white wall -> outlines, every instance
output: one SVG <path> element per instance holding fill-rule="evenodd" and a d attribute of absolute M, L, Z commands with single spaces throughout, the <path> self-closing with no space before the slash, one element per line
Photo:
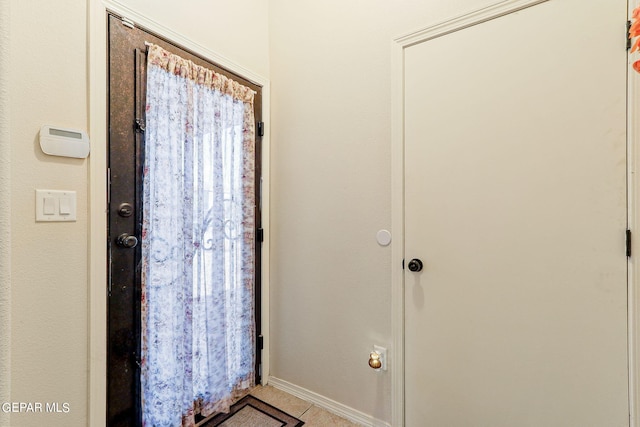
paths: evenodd
<path fill-rule="evenodd" d="M 379 247 L 375 238 L 377 230 L 391 227 L 391 167 L 390 163 L 391 113 L 391 41 L 395 37 L 494 2 L 483 0 L 438 0 L 422 1 L 400 0 L 311 1 L 270 0 L 270 52 L 272 92 L 272 174 L 271 375 L 327 397 L 384 421 L 390 421 L 390 373 L 376 373 L 367 366 L 368 355 L 375 343 L 391 348 L 391 279 L 390 248 Z"/>
<path fill-rule="evenodd" d="M 5 296 L 4 287 L 10 288 L 11 304 L 10 343 L 0 347 L 0 360 L 4 365 L 6 351 L 10 348 L 11 364 L 10 400 L 16 402 L 50 402 L 69 403 L 70 412 L 66 414 L 12 414 L 10 421 L 0 417 L 0 426 L 87 426 L 89 318 L 88 297 L 88 160 L 56 158 L 43 155 L 37 143 L 38 130 L 43 123 L 88 130 L 89 115 L 87 5 L 99 0 L 59 0 L 54 2 L 43 0 L 2 0 L 2 17 L 8 14 L 10 25 L 0 27 L 0 40 L 9 42 L 0 70 L 0 92 L 5 88 L 1 82 L 8 81 L 8 97 L 2 96 L 1 106 L 8 102 L 8 110 L 0 109 L 1 154 L 11 153 L 9 159 L 2 158 L 0 189 L 10 191 L 11 215 L 0 214 L 1 248 L 10 247 L 10 266 L 0 265 L 0 303 Z M 194 0 L 188 5 L 165 1 L 146 2 L 131 0 L 125 4 L 202 45 L 257 73 L 268 75 L 267 4 L 258 0 L 221 0 L 213 7 L 207 2 Z M 74 223 L 35 223 L 35 188 L 75 190 L 78 198 L 78 220 Z M 103 135 L 91 135 L 93 156 L 104 156 L 105 144 Z M 6 402 L 5 383 L 8 376 L 0 378 L 0 398 Z M 209 13 L 193 13 L 193 7 L 209 7 Z M 241 13 L 245 27 L 235 29 Z M 10 219 L 11 239 L 8 246 L 8 225 Z M 10 170 L 10 176 L 5 180 L 4 175 Z M 10 35 L 3 36 L 10 27 Z"/>

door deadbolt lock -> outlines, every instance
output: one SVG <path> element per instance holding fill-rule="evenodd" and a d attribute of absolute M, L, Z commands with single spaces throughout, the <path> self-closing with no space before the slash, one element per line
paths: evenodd
<path fill-rule="evenodd" d="M 413 272 L 418 272 L 422 270 L 423 268 L 423 264 L 421 260 L 419 259 L 412 259 L 408 264 L 408 269 Z"/>
<path fill-rule="evenodd" d="M 119 246 L 126 248 L 133 248 L 137 246 L 138 242 L 138 238 L 135 236 L 131 235 L 127 233 L 122 234 L 117 237 L 116 242 Z"/>
<path fill-rule="evenodd" d="M 118 210 L 118 214 L 122 217 L 130 217 L 133 213 L 133 207 L 131 204 L 127 203 L 122 203 L 121 205 L 120 203 Z"/>

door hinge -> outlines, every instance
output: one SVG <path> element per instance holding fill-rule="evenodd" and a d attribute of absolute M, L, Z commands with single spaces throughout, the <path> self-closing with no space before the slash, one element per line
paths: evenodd
<path fill-rule="evenodd" d="M 630 29 L 632 25 L 631 21 L 627 21 L 626 26 L 626 50 L 630 50 L 632 45 L 630 34 Z"/>
<path fill-rule="evenodd" d="M 632 253 L 632 235 L 631 230 L 627 229 L 626 232 L 626 255 L 627 257 L 631 257 Z"/>
<path fill-rule="evenodd" d="M 257 125 L 257 133 L 260 137 L 264 136 L 264 122 L 258 122 Z"/>
<path fill-rule="evenodd" d="M 264 229 L 262 228 L 258 228 L 256 231 L 256 240 L 261 243 L 264 242 Z"/>
<path fill-rule="evenodd" d="M 264 342 L 263 335 L 259 335 L 257 338 L 257 349 L 259 350 L 263 350 L 264 346 Z"/>
<path fill-rule="evenodd" d="M 134 22 L 126 18 L 122 18 L 121 21 L 123 25 L 131 29 L 134 29 L 135 27 L 135 26 Z"/>
<path fill-rule="evenodd" d="M 111 206 L 110 205 L 111 199 L 111 172 L 110 168 L 107 168 L 107 174 L 106 178 L 107 184 L 107 207 Z"/>

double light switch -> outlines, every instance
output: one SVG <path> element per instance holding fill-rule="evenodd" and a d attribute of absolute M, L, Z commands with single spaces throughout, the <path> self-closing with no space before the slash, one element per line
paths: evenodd
<path fill-rule="evenodd" d="M 36 221 L 42 222 L 69 221 L 76 221 L 76 191 L 46 190 L 36 190 Z"/>

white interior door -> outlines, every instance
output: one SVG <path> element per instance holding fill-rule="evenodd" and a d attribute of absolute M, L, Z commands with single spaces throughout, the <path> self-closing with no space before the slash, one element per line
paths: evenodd
<path fill-rule="evenodd" d="M 625 0 L 552 0 L 406 48 L 404 56 L 405 208 L 405 257 L 422 259 L 425 268 L 419 272 L 405 271 L 405 417 L 407 427 L 504 426 L 628 426 L 627 315 L 627 260 L 625 254 L 626 204 L 626 53 L 624 48 Z"/>

